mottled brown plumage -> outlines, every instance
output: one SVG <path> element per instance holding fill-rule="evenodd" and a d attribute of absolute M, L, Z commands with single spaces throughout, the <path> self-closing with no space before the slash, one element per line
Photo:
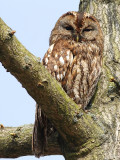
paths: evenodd
<path fill-rule="evenodd" d="M 72 12 L 68 12 L 59 18 L 54 28 L 51 33 L 50 40 L 50 46 L 48 50 L 43 59 L 43 64 L 48 70 L 55 79 L 61 83 L 61 85 L 65 91 L 68 95 L 70 97 L 81 107 L 85 109 L 93 95 L 99 79 L 101 72 L 102 61 L 103 45 L 103 37 L 101 29 L 97 19 L 93 16 L 92 16 L 87 13 Z"/>

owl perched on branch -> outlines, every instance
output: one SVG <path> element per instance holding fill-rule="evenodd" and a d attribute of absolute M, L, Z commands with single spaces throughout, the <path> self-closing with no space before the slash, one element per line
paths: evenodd
<path fill-rule="evenodd" d="M 59 81 L 61 85 L 70 98 L 72 98 L 81 108 L 85 109 L 90 101 L 95 91 L 101 73 L 103 46 L 104 42 L 102 32 L 98 20 L 93 16 L 87 13 L 73 12 L 68 12 L 61 16 L 58 20 L 53 29 L 51 33 L 50 40 L 50 46 L 47 52 L 44 57 L 42 62 L 45 67 L 57 81 Z M 33 151 L 38 158 L 42 153 L 44 149 L 44 145 L 46 142 L 47 134 L 49 129 L 46 116 L 44 114 L 41 110 L 39 105 L 37 105 L 36 112 L 36 117 L 33 136 Z"/>

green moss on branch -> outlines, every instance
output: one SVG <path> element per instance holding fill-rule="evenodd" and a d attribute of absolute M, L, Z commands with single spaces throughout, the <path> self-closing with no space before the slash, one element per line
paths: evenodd
<path fill-rule="evenodd" d="M 25 126 L 15 127 L 5 127 L 0 129 L 0 158 L 16 158 L 22 156 L 33 155 L 32 150 L 32 137 L 33 125 L 23 125 Z M 53 135 L 49 137 L 48 142 L 47 150 L 45 150 L 44 155 L 62 155 L 60 147 L 58 143 L 58 134 L 54 133 Z"/>
<path fill-rule="evenodd" d="M 0 19 L 0 61 L 3 65 L 13 76 L 17 78 L 17 79 L 27 91 L 35 100 L 38 104 L 40 104 L 42 109 L 43 109 L 47 116 L 52 122 L 64 140 L 68 145 L 71 148 L 77 147 L 83 144 L 87 144 L 86 142 L 91 139 L 96 139 L 94 140 L 98 142 L 96 143 L 101 143 L 101 136 L 105 133 L 104 129 L 97 125 L 91 117 L 82 111 L 66 94 L 63 90 L 60 85 L 45 69 L 34 55 L 33 55 L 28 51 L 26 49 L 17 39 L 13 34 L 11 35 L 12 30 Z M 77 117 L 78 113 L 82 114 L 82 117 Z M 100 141 L 99 139 L 100 136 Z"/>

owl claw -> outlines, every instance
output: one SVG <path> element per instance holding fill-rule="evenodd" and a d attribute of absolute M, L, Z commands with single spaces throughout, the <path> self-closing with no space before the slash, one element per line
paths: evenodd
<path fill-rule="evenodd" d="M 0 124 L 0 129 L 3 129 L 4 128 L 3 124 Z"/>

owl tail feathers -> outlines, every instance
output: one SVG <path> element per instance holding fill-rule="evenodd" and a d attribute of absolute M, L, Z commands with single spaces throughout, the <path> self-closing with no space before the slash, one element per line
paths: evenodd
<path fill-rule="evenodd" d="M 35 121 L 33 130 L 32 145 L 32 149 L 35 156 L 39 158 L 42 155 L 44 155 L 44 151 L 46 147 L 47 143 L 47 119 L 43 112 L 42 113 L 41 109 L 39 105 L 36 105 L 36 110 Z"/>

